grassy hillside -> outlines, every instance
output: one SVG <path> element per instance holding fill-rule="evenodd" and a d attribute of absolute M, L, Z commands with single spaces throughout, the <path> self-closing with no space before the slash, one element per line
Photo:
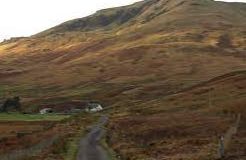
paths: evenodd
<path fill-rule="evenodd" d="M 0 47 L 0 74 L 1 82 L 0 87 L 2 96 L 17 95 L 24 97 L 26 102 L 41 99 L 51 99 L 56 98 L 60 99 L 74 97 L 87 99 L 92 96 L 104 101 L 109 98 L 107 104 L 113 104 L 117 100 L 111 100 L 113 95 L 130 90 L 138 91 L 141 87 L 154 86 L 164 86 L 162 93 L 164 95 L 171 91 L 183 88 L 188 85 L 192 85 L 229 72 L 245 69 L 245 44 L 246 40 L 245 33 L 245 4 L 230 4 L 206 0 L 192 1 L 172 1 L 162 0 L 160 1 L 146 1 L 137 3 L 131 6 L 101 11 L 92 16 L 71 21 L 29 38 L 23 38 L 2 43 Z M 128 10 L 133 10 L 137 13 L 132 13 L 132 17 L 121 24 L 112 20 L 116 25 L 110 29 L 100 26 L 88 19 L 98 18 L 102 15 L 110 17 L 118 12 L 129 13 Z M 77 28 L 68 29 L 70 24 L 75 25 L 78 21 L 87 21 L 91 30 L 86 30 L 79 23 Z M 108 87 L 114 88 L 109 92 Z M 98 30 L 93 27 L 103 28 Z M 115 19 L 120 20 L 121 16 Z"/>
<path fill-rule="evenodd" d="M 0 44 L 0 98 L 18 95 L 22 97 L 23 108 L 34 110 L 41 105 L 68 102 L 74 100 L 96 100 L 111 108 L 112 118 L 109 128 L 115 132 L 109 140 L 114 149 L 124 157 L 141 158 L 163 158 L 178 159 L 183 158 L 200 160 L 206 157 L 214 158 L 218 136 L 226 131 L 235 120 L 232 115 L 240 113 L 245 117 L 245 102 L 246 38 L 246 5 L 242 3 L 233 3 L 217 2 L 210 0 L 146 0 L 129 6 L 103 10 L 88 17 L 72 20 L 31 37 L 13 39 Z M 234 146 L 245 146 L 245 128 L 241 127 L 237 136 L 244 142 L 236 142 Z M 240 150 L 230 151 L 233 160 L 237 156 L 239 160 L 245 152 Z M 128 138 L 123 137 L 126 134 Z"/>
<path fill-rule="evenodd" d="M 119 154 L 126 159 L 142 159 L 146 158 L 178 160 L 178 159 L 191 160 L 197 160 L 218 159 L 218 141 L 220 136 L 226 134 L 236 121 L 236 116 L 239 112 L 242 116 L 237 133 L 232 138 L 228 148 L 226 150 L 226 157 L 231 160 L 243 160 L 246 146 L 246 126 L 245 122 L 246 116 L 246 112 L 245 108 L 246 100 L 245 96 L 246 92 L 246 71 L 241 71 L 228 74 L 215 78 L 192 87 L 187 88 L 171 95 L 150 101 L 146 103 L 137 103 L 128 110 L 115 110 L 112 114 L 112 120 L 109 125 L 111 133 L 108 137 L 108 141 Z"/>

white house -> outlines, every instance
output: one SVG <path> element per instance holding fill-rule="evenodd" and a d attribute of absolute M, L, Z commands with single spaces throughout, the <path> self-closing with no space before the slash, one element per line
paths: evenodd
<path fill-rule="evenodd" d="M 44 114 L 53 113 L 53 109 L 51 108 L 45 108 L 40 110 L 40 114 Z"/>
<path fill-rule="evenodd" d="M 93 113 L 98 112 L 103 110 L 103 107 L 99 104 L 95 103 L 92 103 L 88 104 L 87 108 L 84 110 L 89 113 Z"/>

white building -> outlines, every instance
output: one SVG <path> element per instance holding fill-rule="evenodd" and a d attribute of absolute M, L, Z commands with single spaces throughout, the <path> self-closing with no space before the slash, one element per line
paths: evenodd
<path fill-rule="evenodd" d="M 40 114 L 44 114 L 53 113 L 53 109 L 51 108 L 45 108 L 40 110 Z"/>
<path fill-rule="evenodd" d="M 87 108 L 85 110 L 86 112 L 91 113 L 99 112 L 103 110 L 103 107 L 99 104 L 95 103 L 91 103 L 89 104 L 88 104 Z"/>

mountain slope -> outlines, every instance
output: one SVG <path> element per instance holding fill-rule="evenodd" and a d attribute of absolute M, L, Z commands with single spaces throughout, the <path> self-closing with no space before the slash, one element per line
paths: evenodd
<path fill-rule="evenodd" d="M 92 15 L 87 17 L 73 20 L 64 23 L 40 34 L 42 35 L 53 34 L 57 33 L 61 33 L 69 31 L 87 31 L 104 30 L 108 30 L 121 25 L 128 22 L 132 20 L 140 14 L 150 5 L 151 5 L 157 1 L 152 0 L 152 1 L 148 0 L 146 1 L 142 1 L 128 6 L 115 8 L 107 9 L 99 11 Z"/>
<path fill-rule="evenodd" d="M 112 114 L 109 128 L 113 135 L 108 139 L 109 143 L 123 158 L 136 159 L 195 159 L 203 160 L 216 157 L 218 135 L 223 134 L 234 121 L 233 115 L 241 112 L 244 123 L 246 115 L 245 102 L 246 38 L 246 4 L 217 2 L 210 0 L 146 0 L 129 6 L 102 10 L 88 17 L 69 21 L 31 37 L 13 39 L 0 44 L 0 99 L 17 95 L 22 97 L 23 109 L 35 111 L 41 106 L 61 103 L 66 104 L 74 100 L 92 100 L 99 101 L 105 106 L 109 108 L 108 112 Z M 245 125 L 243 122 L 240 127 L 232 146 L 237 147 L 230 151 L 230 159 L 243 159 L 245 154 L 244 148 L 236 149 L 240 146 L 245 146 Z M 208 103 L 209 91 L 212 87 L 212 105 Z"/>
<path fill-rule="evenodd" d="M 246 71 L 239 71 L 217 77 L 210 80 L 169 95 L 143 103 L 135 103 L 131 108 L 131 112 L 127 114 L 123 111 L 115 113 L 113 120 L 109 123 L 110 133 L 110 138 L 109 142 L 120 155 L 126 159 L 142 159 L 149 157 L 156 159 L 166 159 L 174 160 L 183 159 L 188 160 L 192 159 L 197 160 L 218 159 L 218 140 L 219 136 L 224 135 L 228 130 L 236 121 L 235 113 L 240 113 L 245 116 L 246 90 Z M 245 139 L 246 135 L 246 120 L 242 119 L 236 134 L 232 138 L 229 148 L 226 149 L 226 158 L 232 160 L 243 160 L 244 158 L 246 143 Z"/>
<path fill-rule="evenodd" d="M 217 76 L 221 74 L 245 68 L 246 18 L 246 4 L 231 4 L 206 0 L 191 0 L 187 1 L 179 0 L 152 0 L 140 2 L 129 6 L 100 11 L 93 15 L 85 18 L 70 21 L 31 37 L 19 39 L 1 44 L 0 49 L 0 65 L 1 85 L 11 94 L 19 94 L 28 98 L 83 97 L 88 98 L 92 95 L 101 94 L 105 95 L 108 86 L 115 85 L 116 89 L 120 88 L 124 90 L 130 86 L 140 87 L 145 86 L 168 86 L 165 92 L 179 89 Z M 34 97 L 28 93 L 34 91 L 39 90 L 39 94 Z M 114 100 L 110 100 L 108 104 L 113 104 Z M 109 22 L 101 25 L 101 22 Z"/>

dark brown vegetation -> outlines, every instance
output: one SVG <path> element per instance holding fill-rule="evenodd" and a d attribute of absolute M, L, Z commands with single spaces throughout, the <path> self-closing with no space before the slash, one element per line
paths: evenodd
<path fill-rule="evenodd" d="M 224 75 L 203 83 L 157 100 L 153 100 L 147 103 L 137 104 L 131 108 L 130 112 L 114 114 L 113 119 L 109 125 L 111 131 L 108 141 L 119 154 L 126 159 L 142 159 L 148 157 L 156 159 L 168 159 L 173 160 L 184 159 L 201 160 L 218 158 L 218 143 L 220 135 L 225 135 L 227 131 L 236 121 L 236 116 L 239 112 L 242 116 L 237 134 L 233 136 L 229 147 L 226 151 L 226 155 L 230 160 L 239 159 L 244 160 L 246 144 L 245 137 L 246 131 L 246 127 L 245 123 L 246 113 L 245 109 L 246 99 L 244 95 L 246 88 L 241 86 L 246 86 L 246 72 L 242 71 Z M 211 96 L 209 102 L 209 94 Z"/>
<path fill-rule="evenodd" d="M 64 159 L 69 146 L 69 140 L 74 137 L 79 133 L 82 133 L 86 131 L 86 127 L 90 125 L 94 122 L 94 117 L 87 116 L 86 120 L 83 115 L 78 115 L 71 118 L 58 122 L 50 121 L 30 122 L 26 122 L 22 121 L 18 122 L 17 121 L 7 122 L 0 122 L 0 154 L 1 158 L 9 157 L 13 156 L 18 158 L 16 159 L 38 160 L 42 160 L 52 158 L 57 159 Z"/>
<path fill-rule="evenodd" d="M 52 134 L 44 133 L 55 125 L 54 124 L 53 122 L 18 122 L 12 121 L 14 122 L 0 122 L 0 134 L 1 138 L 0 143 L 0 155 L 2 155 L 5 153 L 7 153 L 17 149 L 21 149 L 30 147 L 37 143 L 46 137 L 46 138 L 50 136 Z"/>
<path fill-rule="evenodd" d="M 217 2 L 210 0 L 148 0 L 129 6 L 101 11 L 89 17 L 70 21 L 34 36 L 0 44 L 0 96 L 5 97 L 19 94 L 23 99 L 24 109 L 32 111 L 43 105 L 65 103 L 73 99 L 92 100 L 98 100 L 109 106 L 112 116 L 109 127 L 113 132 L 109 141 L 113 148 L 124 157 L 131 159 L 155 158 L 160 159 L 214 159 L 218 137 L 226 131 L 234 121 L 233 115 L 241 113 L 243 117 L 239 131 L 234 140 L 229 155 L 234 159 L 244 159 L 245 151 L 245 102 L 246 38 L 246 4 Z"/>

